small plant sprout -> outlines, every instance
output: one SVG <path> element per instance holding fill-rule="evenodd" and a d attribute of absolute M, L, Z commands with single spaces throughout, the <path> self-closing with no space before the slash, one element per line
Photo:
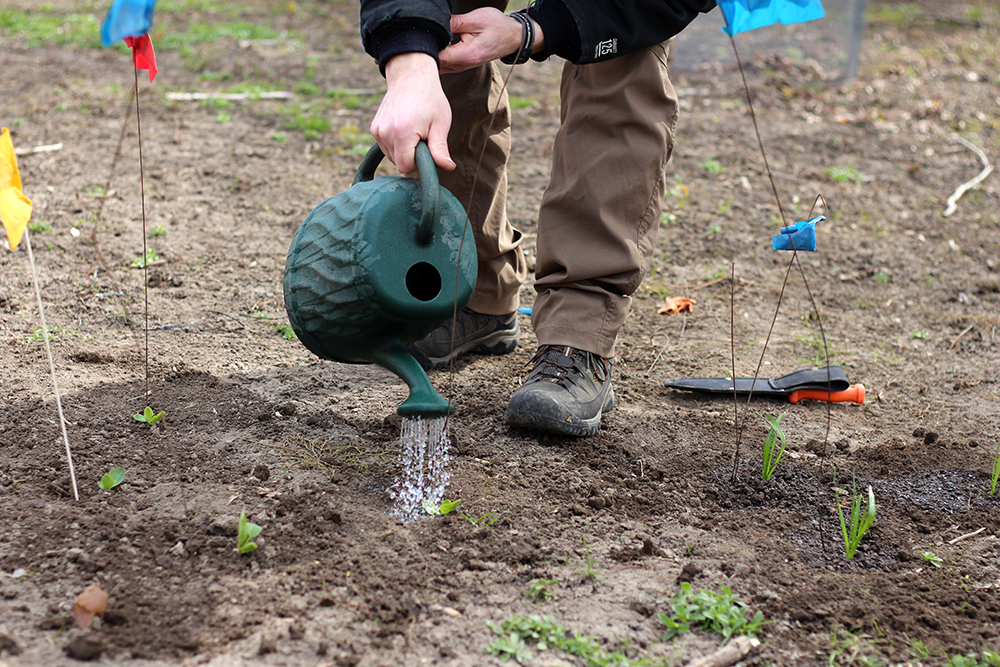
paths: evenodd
<path fill-rule="evenodd" d="M 990 495 L 993 496 L 997 494 L 998 486 L 998 480 L 1000 480 L 1000 445 L 999 443 L 993 458 L 992 469 L 991 474 Z"/>
<path fill-rule="evenodd" d="M 119 467 L 111 470 L 106 474 L 102 476 L 98 483 L 100 487 L 105 490 L 110 490 L 118 486 L 123 482 L 125 475 L 125 470 Z"/>
<path fill-rule="evenodd" d="M 862 538 L 875 521 L 876 511 L 875 497 L 871 486 L 868 487 L 868 503 L 862 514 L 862 497 L 858 495 L 855 481 L 852 476 L 852 490 L 850 502 L 851 506 L 849 522 L 845 520 L 844 514 L 838 496 L 836 504 L 844 541 L 846 558 L 853 559 Z"/>
<path fill-rule="evenodd" d="M 940 568 L 943 564 L 943 560 L 936 554 L 932 551 L 923 551 L 919 553 L 923 560 L 930 565 L 936 568 Z"/>
<path fill-rule="evenodd" d="M 770 427 L 762 447 L 762 478 L 766 481 L 770 480 L 781 461 L 785 452 L 786 444 L 786 437 L 780 425 L 784 412 L 776 417 L 768 414 L 760 415 Z M 780 441 L 780 449 L 778 446 Z"/>
<path fill-rule="evenodd" d="M 734 635 L 742 634 L 750 636 L 756 635 L 764 624 L 763 615 L 759 610 L 749 621 L 746 617 L 747 606 L 737 599 L 728 587 L 722 586 L 718 593 L 707 590 L 693 591 L 690 583 L 683 582 L 680 590 L 671 601 L 671 614 L 661 613 L 657 617 L 667 628 L 662 641 L 668 641 L 680 634 L 697 629 L 711 630 L 723 635 L 724 644 Z"/>
<path fill-rule="evenodd" d="M 441 516 L 446 515 L 455 510 L 462 501 L 458 500 L 452 501 L 447 499 L 443 499 L 440 505 L 434 503 L 426 499 L 422 501 L 423 510 L 429 515 L 434 516 Z"/>
<path fill-rule="evenodd" d="M 530 581 L 524 595 L 528 598 L 535 602 L 550 601 L 553 597 L 553 587 L 557 582 L 553 579 L 535 578 Z"/>
<path fill-rule="evenodd" d="M 238 542 L 235 550 L 242 555 L 250 553 L 257 549 L 258 545 L 252 541 L 255 538 L 262 532 L 262 527 L 248 521 L 244 507 L 241 512 L 238 525 Z"/>
<path fill-rule="evenodd" d="M 131 261 L 131 267 L 142 269 L 160 260 L 154 249 L 148 249 L 143 256 L 137 258 Z"/>
<path fill-rule="evenodd" d="M 147 406 L 142 413 L 134 414 L 133 417 L 136 421 L 148 424 L 151 426 L 157 423 L 162 418 L 165 416 L 165 410 L 154 414 L 153 409 L 149 406 Z"/>

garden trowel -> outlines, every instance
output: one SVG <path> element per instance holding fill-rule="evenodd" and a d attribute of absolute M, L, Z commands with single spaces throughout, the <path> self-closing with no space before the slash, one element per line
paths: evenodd
<path fill-rule="evenodd" d="M 861 384 L 850 384 L 843 369 L 839 366 L 830 366 L 821 368 L 800 370 L 777 378 L 692 378 L 665 381 L 665 386 L 673 389 L 724 394 L 751 394 L 755 396 L 785 398 L 792 403 L 797 403 L 802 400 L 815 400 L 831 402 L 852 402 L 863 405 L 865 397 L 865 387 Z"/>

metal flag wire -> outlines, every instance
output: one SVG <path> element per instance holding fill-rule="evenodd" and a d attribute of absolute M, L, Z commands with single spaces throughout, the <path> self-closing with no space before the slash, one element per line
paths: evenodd
<path fill-rule="evenodd" d="M 810 287 L 793 241 L 791 242 L 792 255 L 786 270 L 770 327 L 756 367 L 742 420 L 738 419 L 736 425 L 737 435 L 734 451 L 731 481 L 736 482 L 738 474 L 739 452 L 743 427 L 745 423 L 753 393 L 752 388 L 759 376 L 768 344 L 774 328 L 792 266 L 797 266 L 816 318 L 823 345 L 824 358 L 827 362 L 827 382 L 829 388 L 831 381 L 829 367 L 829 346 L 816 300 Z M 769 163 L 761 136 L 749 88 L 734 36 L 730 34 L 730 40 L 741 76 L 756 137 L 771 188 L 782 222 L 782 227 L 787 227 L 787 220 Z M 832 419 L 832 403 L 826 402 L 826 429 L 820 459 L 820 470 L 817 479 L 817 520 L 819 516 L 821 486 Z M 826 554 L 825 534 L 822 522 L 818 520 L 818 524 L 822 553 Z M 824 206 L 828 212 L 827 202 L 820 194 L 813 203 L 813 210 L 818 200 L 823 199 Z M 736 378 L 735 363 L 735 348 L 733 348 L 733 377 Z M 738 400 L 734 390 L 734 404 L 738 413 Z M 735 317 L 731 313 L 731 321 Z"/>
<path fill-rule="evenodd" d="M 133 56 L 134 88 L 134 94 L 136 111 L 138 150 L 140 177 L 140 197 L 142 224 L 143 253 L 142 258 L 144 308 L 144 346 L 145 398 L 148 406 L 150 401 L 149 336 L 148 270 L 149 258 L 147 251 L 146 214 L 145 210 L 141 120 L 139 97 L 138 69 Z M 133 55 L 136 47 L 132 45 Z"/>

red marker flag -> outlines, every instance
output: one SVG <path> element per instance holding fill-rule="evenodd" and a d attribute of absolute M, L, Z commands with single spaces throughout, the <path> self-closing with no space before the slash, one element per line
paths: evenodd
<path fill-rule="evenodd" d="M 138 69 L 149 70 L 149 81 L 152 82 L 157 74 L 157 69 L 154 50 L 152 42 L 148 34 L 135 37 L 128 36 L 123 39 L 128 46 L 132 48 L 134 66 Z"/>

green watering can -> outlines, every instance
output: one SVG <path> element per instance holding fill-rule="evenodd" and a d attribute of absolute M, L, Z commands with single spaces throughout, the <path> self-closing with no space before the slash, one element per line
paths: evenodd
<path fill-rule="evenodd" d="M 435 391 L 423 369 L 404 347 L 426 336 L 468 303 L 477 279 L 477 254 L 466 212 L 455 197 L 438 184 L 436 167 L 425 142 L 419 142 L 415 155 L 420 179 L 385 175 L 373 180 L 375 171 L 384 156 L 376 144 L 363 159 L 351 188 L 320 203 L 297 229 L 288 252 L 284 277 L 284 301 L 289 320 L 300 341 L 319 357 L 347 363 L 375 363 L 398 375 L 409 387 L 410 395 L 396 410 L 401 416 L 442 416 L 452 411 L 449 403 Z"/>

